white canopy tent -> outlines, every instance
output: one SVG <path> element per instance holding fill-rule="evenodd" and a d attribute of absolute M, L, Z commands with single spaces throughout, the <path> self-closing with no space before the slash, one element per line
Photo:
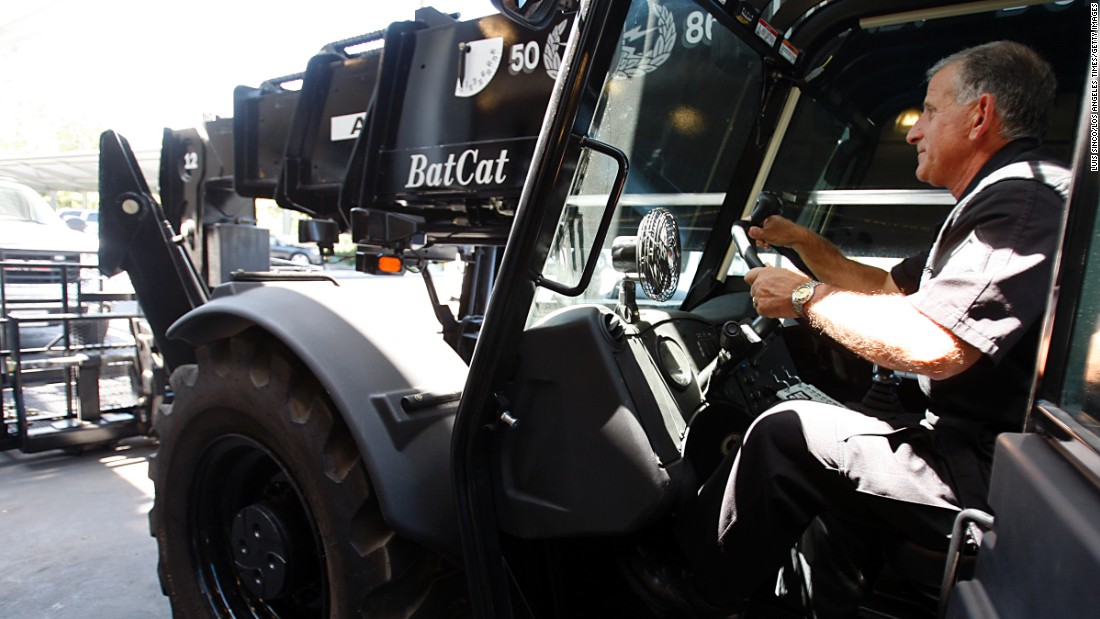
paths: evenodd
<path fill-rule="evenodd" d="M 49 154 L 0 156 L 0 178 L 6 178 L 28 186 L 44 194 L 60 191 L 87 193 L 98 191 L 98 151 L 75 151 Z M 134 152 L 148 184 L 153 191 L 157 192 L 160 154 L 159 148 Z"/>

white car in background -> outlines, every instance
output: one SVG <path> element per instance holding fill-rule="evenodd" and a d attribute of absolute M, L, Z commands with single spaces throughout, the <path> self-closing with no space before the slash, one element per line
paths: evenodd
<path fill-rule="evenodd" d="M 98 210 L 92 209 L 66 209 L 58 212 L 58 214 L 64 222 L 72 229 L 94 237 L 98 237 L 98 222 L 99 214 Z"/>
<path fill-rule="evenodd" d="M 48 275 L 44 270 L 13 263 L 37 262 L 87 264 L 94 265 L 97 259 L 98 239 L 77 232 L 64 222 L 61 218 L 39 194 L 28 187 L 10 181 L 0 180 L 0 260 L 4 261 L 6 279 L 10 279 L 10 283 L 40 283 L 54 281 L 61 275 Z"/>
<path fill-rule="evenodd" d="M 0 291 L 0 310 L 5 318 L 14 317 L 24 319 L 48 313 L 80 313 L 80 292 L 98 290 L 98 273 L 95 268 L 97 262 L 98 237 L 76 232 L 60 218 L 43 197 L 29 187 L 9 181 L 0 180 Z M 57 332 L 56 322 L 22 322 L 20 333 L 31 338 L 33 329 L 46 326 Z M 34 345 L 27 341 L 23 345 Z"/>

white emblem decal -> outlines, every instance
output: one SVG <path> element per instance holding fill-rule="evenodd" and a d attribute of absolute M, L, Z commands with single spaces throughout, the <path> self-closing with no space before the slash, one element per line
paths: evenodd
<path fill-rule="evenodd" d="M 503 37 L 494 37 L 460 44 L 458 49 L 459 57 L 459 73 L 455 89 L 455 97 L 471 97 L 482 91 L 490 82 L 498 70 L 503 54 Z"/>
<path fill-rule="evenodd" d="M 351 114 L 339 116 L 335 116 L 330 119 L 330 141 L 348 140 L 357 138 L 364 128 L 366 113 Z"/>
<path fill-rule="evenodd" d="M 677 31 L 674 18 L 670 10 L 657 4 L 654 0 L 648 0 L 649 22 L 646 29 L 638 25 L 624 32 L 619 62 L 613 74 L 613 78 L 620 79 L 642 76 L 655 70 L 667 61 L 676 43 Z M 561 61 L 560 51 L 565 47 L 562 41 L 568 22 L 562 21 L 548 36 L 543 55 L 546 73 L 555 80 L 559 72 Z M 643 39 L 641 53 L 636 46 L 636 41 Z"/>
<path fill-rule="evenodd" d="M 613 76 L 620 79 L 642 76 L 655 70 L 667 61 L 676 42 L 677 32 L 672 12 L 650 0 L 648 4 L 650 10 L 648 28 L 636 26 L 623 33 L 623 42 L 620 59 Z M 639 39 L 643 39 L 643 49 L 640 54 L 633 43 Z"/>
<path fill-rule="evenodd" d="M 560 50 L 563 49 L 565 44 L 561 40 L 566 28 L 569 24 L 569 20 L 564 20 L 556 26 L 548 37 L 544 49 L 544 63 L 547 74 L 551 79 L 556 79 L 558 75 L 561 62 Z"/>
<path fill-rule="evenodd" d="M 429 158 L 423 154 L 414 154 L 410 156 L 408 177 L 405 187 L 411 189 L 422 187 L 452 187 L 456 185 L 466 187 L 472 184 L 482 186 L 501 185 L 508 179 L 505 167 L 509 160 L 507 149 L 502 150 L 495 159 L 481 159 L 479 149 L 467 149 L 460 154 L 450 153 L 444 162 L 429 163 Z"/>

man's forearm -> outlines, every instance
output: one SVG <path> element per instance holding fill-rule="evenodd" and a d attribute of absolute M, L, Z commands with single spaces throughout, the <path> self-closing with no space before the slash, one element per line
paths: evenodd
<path fill-rule="evenodd" d="M 888 272 L 876 267 L 857 262 L 846 257 L 836 246 L 820 235 L 808 231 L 807 237 L 792 247 L 806 263 L 820 281 L 848 290 L 867 293 L 882 292 L 897 292 L 898 290 Z"/>
<path fill-rule="evenodd" d="M 865 294 L 837 289 L 827 285 L 819 286 L 812 302 L 804 307 L 805 314 L 813 326 L 846 347 L 868 360 L 887 368 L 925 375 L 935 379 L 942 379 L 955 375 L 972 365 L 980 356 L 979 352 L 915 309 L 901 294 Z"/>

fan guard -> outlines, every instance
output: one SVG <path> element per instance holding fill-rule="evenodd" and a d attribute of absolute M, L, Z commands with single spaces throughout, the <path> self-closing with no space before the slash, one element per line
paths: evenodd
<path fill-rule="evenodd" d="M 639 225 L 637 236 L 637 264 L 639 280 L 646 296 L 656 301 L 663 302 L 671 299 L 677 288 L 681 264 L 681 249 L 678 225 L 671 212 L 664 208 L 655 208 L 645 215 Z"/>

